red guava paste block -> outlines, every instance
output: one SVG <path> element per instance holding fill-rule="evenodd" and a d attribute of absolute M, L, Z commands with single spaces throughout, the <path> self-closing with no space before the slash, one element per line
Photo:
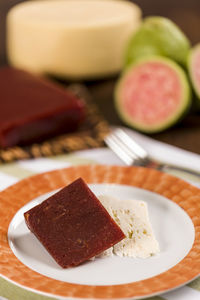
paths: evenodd
<path fill-rule="evenodd" d="M 60 86 L 46 79 L 41 78 L 24 71 L 7 67 L 0 69 L 0 120 L 0 147 L 4 148 L 17 145 L 17 144 L 24 145 L 35 142 L 39 142 L 47 138 L 52 137 L 58 134 L 75 131 L 84 119 L 85 113 L 84 103 L 71 93 L 64 89 Z"/>
<path fill-rule="evenodd" d="M 106 210 L 84 181 L 80 178 L 75 181 L 58 192 L 40 204 L 31 209 L 24 214 L 26 223 L 29 228 L 61 267 L 65 268 L 78 265 L 83 262 L 99 254 L 124 238 L 125 236 L 121 229 L 114 221 Z"/>

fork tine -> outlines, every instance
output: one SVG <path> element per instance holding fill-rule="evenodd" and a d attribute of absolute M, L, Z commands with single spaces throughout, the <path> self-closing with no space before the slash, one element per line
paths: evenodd
<path fill-rule="evenodd" d="M 112 151 L 123 161 L 128 165 L 132 165 L 133 161 L 133 160 L 130 156 L 119 144 L 113 136 L 114 135 L 110 134 L 104 140 L 105 142 Z"/>
<path fill-rule="evenodd" d="M 136 160 L 140 159 L 134 151 L 128 147 L 127 146 L 125 142 L 120 136 L 115 133 L 117 132 L 113 132 L 112 134 L 112 138 L 115 142 L 127 155 L 131 157 L 132 160 Z"/>
<path fill-rule="evenodd" d="M 114 129 L 109 135 L 108 134 L 104 140 L 105 142 L 111 150 L 116 153 L 118 157 L 122 160 L 128 165 L 135 165 L 146 166 L 149 162 L 149 160 L 147 152 L 141 147 L 129 136 L 121 129 L 117 128 L 118 129 Z"/>
<path fill-rule="evenodd" d="M 138 158 L 143 160 L 148 158 L 148 156 L 147 152 L 130 137 L 125 131 L 120 128 L 116 128 L 113 133 L 121 142 L 121 144 L 126 145 L 126 146 L 130 151 L 130 153 L 134 153 L 135 156 L 138 156 Z"/>

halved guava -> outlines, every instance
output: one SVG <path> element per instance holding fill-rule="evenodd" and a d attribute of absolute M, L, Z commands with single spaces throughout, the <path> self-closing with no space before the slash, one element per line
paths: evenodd
<path fill-rule="evenodd" d="M 115 92 L 115 103 L 117 111 L 124 123 L 140 131 L 148 133 L 155 133 L 168 128 L 177 122 L 189 108 L 191 103 L 190 88 L 187 78 L 181 67 L 174 62 L 166 58 L 160 57 L 148 57 L 150 58 L 143 59 L 132 65 L 123 73 L 116 85 Z"/>
<path fill-rule="evenodd" d="M 191 49 L 188 60 L 188 68 L 190 77 L 192 84 L 193 87 L 198 98 L 200 99 L 200 43 Z"/>
<path fill-rule="evenodd" d="M 134 33 L 128 44 L 126 53 L 125 54 L 125 66 L 128 66 L 139 58 L 151 55 L 157 55 L 164 56 L 170 58 L 183 65 L 185 65 L 187 61 L 188 54 L 190 49 L 190 43 L 188 39 L 178 26 L 175 23 L 168 19 L 163 17 L 147 17 L 142 24 L 136 33 Z"/>

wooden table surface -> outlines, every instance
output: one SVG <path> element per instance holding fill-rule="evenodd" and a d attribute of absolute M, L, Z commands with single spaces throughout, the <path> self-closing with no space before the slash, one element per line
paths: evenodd
<path fill-rule="evenodd" d="M 193 44 L 200 42 L 200 0 L 135 0 L 134 2 L 138 4 L 142 8 L 144 16 L 149 15 L 160 15 L 168 17 L 175 21 L 184 31 L 190 39 Z M 156 139 L 182 148 L 200 154 L 200 112 L 191 111 L 185 119 L 181 123 L 166 131 L 151 136 Z M 92 81 L 85 83 L 89 89 L 95 102 L 96 102 L 104 116 L 111 124 L 118 125 L 123 125 L 117 115 L 113 105 L 113 91 L 117 77 L 104 80 Z M 23 1 L 17 0 L 0 0 L 0 65 L 6 64 L 5 43 L 5 17 L 9 8 L 15 4 Z M 0 101 L 2 101 L 1 97 Z"/>

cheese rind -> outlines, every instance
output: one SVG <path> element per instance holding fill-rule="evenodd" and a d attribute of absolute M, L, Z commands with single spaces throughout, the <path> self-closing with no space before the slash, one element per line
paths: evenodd
<path fill-rule="evenodd" d="M 47 0 L 45 1 L 29 1 L 18 5 L 11 9 L 7 18 L 7 52 L 9 61 L 14 66 L 38 73 L 49 73 L 58 76 L 73 78 L 97 78 L 113 74 L 117 72 L 122 68 L 124 51 L 131 34 L 138 28 L 141 18 L 141 11 L 137 6 L 129 2 L 117 0 L 92 0 Z"/>
<path fill-rule="evenodd" d="M 119 256 L 137 257 L 142 258 L 146 258 L 159 252 L 159 245 L 154 235 L 152 227 L 149 218 L 147 205 L 144 201 L 130 200 L 128 199 L 122 200 L 112 197 L 104 195 L 101 195 L 97 197 L 103 205 L 107 210 L 111 216 L 120 227 L 126 236 L 127 237 L 118 243 L 104 253 L 102 253 L 102 256 L 109 256 L 113 253 Z"/>

